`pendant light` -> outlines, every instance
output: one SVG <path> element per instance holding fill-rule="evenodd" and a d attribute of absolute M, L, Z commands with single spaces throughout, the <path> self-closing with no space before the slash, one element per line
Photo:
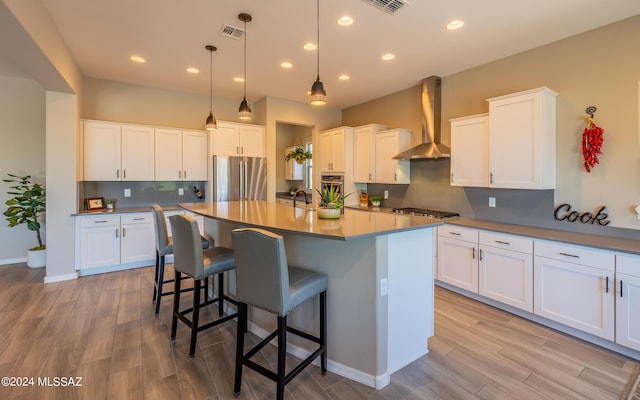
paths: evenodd
<path fill-rule="evenodd" d="M 310 103 L 313 105 L 318 105 L 318 106 L 326 104 L 326 92 L 323 84 L 320 80 L 319 73 L 319 68 L 320 56 L 319 52 L 320 48 L 319 41 L 319 0 L 317 0 L 317 79 L 313 84 L 311 89 L 310 98 Z"/>
<path fill-rule="evenodd" d="M 218 51 L 216 47 L 212 45 L 205 45 L 206 50 L 210 51 L 210 113 L 206 120 L 205 129 L 209 131 L 213 131 L 217 129 L 217 123 L 216 118 L 213 116 L 212 109 L 212 56 L 214 51 Z"/>
<path fill-rule="evenodd" d="M 246 23 L 252 21 L 251 15 L 244 13 L 238 15 L 239 19 L 244 22 L 244 69 L 243 78 L 244 86 L 243 95 L 243 99 L 239 107 L 238 117 L 242 120 L 250 120 L 252 117 L 252 111 L 246 98 L 246 39 L 247 32 L 246 27 Z"/>

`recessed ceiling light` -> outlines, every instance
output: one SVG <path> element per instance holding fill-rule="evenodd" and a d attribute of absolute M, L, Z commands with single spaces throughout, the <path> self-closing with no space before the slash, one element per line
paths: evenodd
<path fill-rule="evenodd" d="M 138 63 L 143 63 L 147 61 L 143 58 L 144 57 L 139 56 L 131 56 L 130 59 L 131 60 Z"/>
<path fill-rule="evenodd" d="M 235 77 L 232 79 L 236 82 L 244 82 L 244 79 L 241 77 Z"/>
<path fill-rule="evenodd" d="M 309 51 L 314 50 L 317 48 L 316 44 L 311 42 L 309 42 L 304 44 L 304 49 Z"/>
<path fill-rule="evenodd" d="M 395 55 L 390 53 L 386 53 L 388 54 L 384 54 L 381 58 L 386 61 L 393 60 L 395 57 Z"/>
<path fill-rule="evenodd" d="M 460 20 L 452 20 L 446 25 L 446 29 L 451 30 L 455 30 L 460 28 L 464 25 L 464 21 Z"/>
<path fill-rule="evenodd" d="M 338 25 L 339 25 L 344 27 L 352 25 L 354 21 L 350 16 L 342 16 L 344 17 L 340 17 L 337 21 Z"/>
<path fill-rule="evenodd" d="M 341 75 L 338 78 L 338 79 L 343 80 L 349 80 L 350 78 L 350 76 L 345 74 Z"/>
<path fill-rule="evenodd" d="M 280 65 L 281 67 L 285 69 L 289 69 L 293 67 L 292 63 L 288 62 L 282 62 Z"/>
<path fill-rule="evenodd" d="M 194 74 L 198 74 L 200 72 L 199 69 L 193 67 L 189 67 L 188 69 L 187 67 L 187 72 Z"/>

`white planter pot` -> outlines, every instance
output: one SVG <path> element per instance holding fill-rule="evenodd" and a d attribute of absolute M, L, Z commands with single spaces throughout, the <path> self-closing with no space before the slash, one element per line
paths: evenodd
<path fill-rule="evenodd" d="M 46 266 L 46 250 L 27 250 L 27 265 L 32 268 L 37 268 Z"/>
<path fill-rule="evenodd" d="M 336 219 L 340 218 L 340 209 L 339 209 L 318 208 L 317 211 L 318 218 L 323 219 Z"/>

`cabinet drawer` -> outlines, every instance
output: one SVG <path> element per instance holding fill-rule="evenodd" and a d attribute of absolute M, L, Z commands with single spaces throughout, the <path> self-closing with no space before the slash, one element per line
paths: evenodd
<path fill-rule="evenodd" d="M 598 249 L 588 247 L 571 245 L 568 244 L 535 240 L 535 255 L 538 256 L 592 267 L 602 269 L 609 271 L 614 271 L 615 267 L 615 258 L 613 253 Z"/>
<path fill-rule="evenodd" d="M 478 231 L 474 229 L 465 228 L 452 225 L 446 225 L 446 224 L 438 228 L 438 236 L 443 237 L 447 237 L 477 243 L 478 241 Z"/>
<path fill-rule="evenodd" d="M 636 255 L 628 254 L 616 254 L 616 273 L 622 273 L 633 276 L 640 277 L 640 256 Z"/>
<path fill-rule="evenodd" d="M 151 213 L 146 212 L 144 213 L 139 213 L 123 215 L 121 217 L 121 223 L 124 224 L 148 223 L 153 223 L 153 221 Z"/>
<path fill-rule="evenodd" d="M 483 231 L 479 231 L 479 241 L 480 245 L 490 246 L 500 248 L 507 249 L 528 254 L 532 254 L 533 250 L 533 239 L 512 235 L 491 232 Z"/>
<path fill-rule="evenodd" d="M 80 217 L 80 227 L 84 227 L 107 226 L 114 226 L 112 225 L 119 226 L 120 224 L 120 216 L 116 215 L 108 215 L 110 216 L 103 215 L 98 216 L 86 217 Z"/>

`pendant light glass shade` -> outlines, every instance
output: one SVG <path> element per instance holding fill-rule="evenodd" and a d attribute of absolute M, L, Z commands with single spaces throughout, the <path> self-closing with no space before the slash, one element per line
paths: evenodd
<path fill-rule="evenodd" d="M 241 13 L 238 17 L 240 20 L 244 22 L 244 72 L 243 81 L 244 85 L 243 94 L 243 99 L 239 107 L 238 115 L 239 119 L 244 120 L 248 120 L 252 119 L 252 111 L 246 98 L 246 44 L 247 36 L 246 23 L 252 21 L 251 15 L 245 13 Z"/>
<path fill-rule="evenodd" d="M 327 104 L 326 97 L 326 92 L 323 83 L 320 81 L 319 72 L 320 54 L 319 33 L 319 0 L 317 0 L 317 80 L 313 83 L 310 94 L 310 104 L 319 106 Z"/>
<path fill-rule="evenodd" d="M 205 124 L 205 129 L 209 131 L 213 131 L 217 129 L 217 121 L 213 114 L 212 109 L 212 58 L 213 52 L 217 50 L 216 46 L 208 45 L 204 47 L 210 52 L 210 113 L 207 118 Z"/>

